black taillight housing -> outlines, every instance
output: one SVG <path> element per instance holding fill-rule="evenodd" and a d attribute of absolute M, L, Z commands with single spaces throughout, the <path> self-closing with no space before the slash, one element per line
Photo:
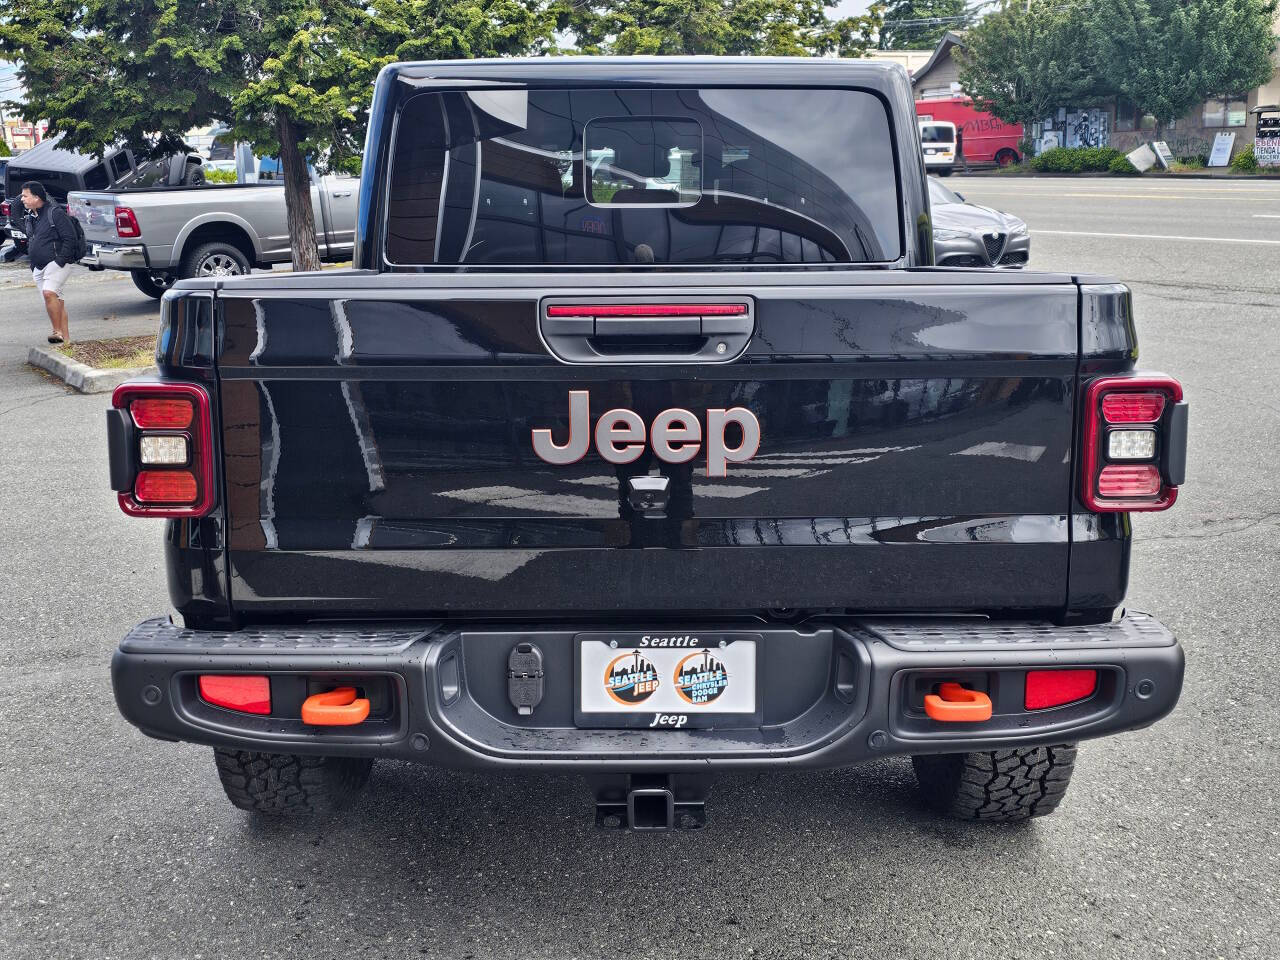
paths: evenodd
<path fill-rule="evenodd" d="M 1159 511 L 1172 507 L 1185 476 L 1188 410 L 1179 381 L 1162 374 L 1137 374 L 1129 376 L 1105 377 L 1091 381 L 1085 391 L 1082 442 L 1081 500 L 1088 509 L 1097 512 Z"/>
<path fill-rule="evenodd" d="M 192 518 L 207 515 L 214 507 L 214 480 L 211 406 L 208 392 L 198 384 L 138 381 L 122 384 L 114 392 L 108 416 L 108 437 L 111 483 L 123 512 L 133 517 Z"/>

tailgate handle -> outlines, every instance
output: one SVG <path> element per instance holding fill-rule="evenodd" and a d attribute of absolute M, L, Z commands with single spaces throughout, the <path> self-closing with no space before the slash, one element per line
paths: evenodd
<path fill-rule="evenodd" d="M 540 319 L 540 332 L 549 350 L 560 360 L 571 363 L 668 363 L 675 362 L 720 363 L 732 361 L 744 352 L 754 331 L 753 302 L 743 299 L 725 300 L 707 298 L 681 301 L 638 299 L 633 301 L 585 302 L 545 302 Z"/>

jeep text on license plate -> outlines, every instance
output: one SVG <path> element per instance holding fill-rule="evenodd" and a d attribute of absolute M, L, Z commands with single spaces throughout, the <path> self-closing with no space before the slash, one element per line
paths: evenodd
<path fill-rule="evenodd" d="M 576 684 L 575 721 L 579 726 L 645 728 L 657 730 L 672 730 L 713 727 L 752 727 L 761 723 L 761 708 L 757 685 L 757 660 L 762 639 L 759 634 L 730 632 L 656 631 L 652 633 L 580 634 L 575 639 Z"/>

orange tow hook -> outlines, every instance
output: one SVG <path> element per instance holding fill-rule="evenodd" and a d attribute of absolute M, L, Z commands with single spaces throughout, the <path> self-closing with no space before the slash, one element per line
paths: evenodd
<path fill-rule="evenodd" d="M 344 726 L 360 724 L 368 717 L 370 710 L 370 701 L 365 698 L 357 698 L 355 687 L 342 687 L 330 691 L 314 694 L 306 698 L 301 707 L 301 718 L 304 724 L 326 726 Z"/>
<path fill-rule="evenodd" d="M 938 694 L 929 694 L 924 697 L 925 713 L 934 720 L 942 722 L 982 722 L 990 719 L 992 714 L 992 702 L 985 692 L 967 689 L 954 682 L 945 682 L 940 685 Z"/>

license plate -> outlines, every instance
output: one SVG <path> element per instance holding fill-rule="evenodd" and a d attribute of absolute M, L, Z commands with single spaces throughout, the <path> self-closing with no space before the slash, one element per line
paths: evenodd
<path fill-rule="evenodd" d="M 21 240 L 26 240 L 27 238 L 25 232 L 14 229 L 11 228 L 11 235 L 14 239 Z"/>
<path fill-rule="evenodd" d="M 759 634 L 728 632 L 701 633 L 691 632 L 641 634 L 581 634 L 576 639 L 576 680 L 578 693 L 574 716 L 578 726 L 643 728 L 666 730 L 732 726 L 747 727 L 761 723 L 761 705 L 757 686 L 758 658 L 762 639 Z"/>

